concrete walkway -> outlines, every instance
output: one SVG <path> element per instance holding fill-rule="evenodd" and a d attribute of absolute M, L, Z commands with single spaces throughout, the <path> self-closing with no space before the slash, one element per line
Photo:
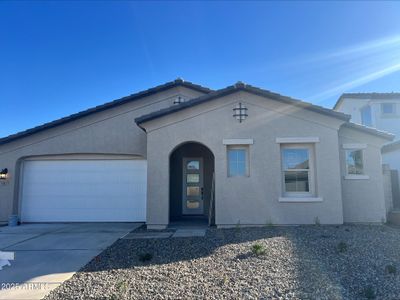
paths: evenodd
<path fill-rule="evenodd" d="M 71 223 L 67 224 L 30 224 L 13 227 L 0 227 L 0 251 L 9 252 L 14 252 L 16 260 L 10 261 L 11 266 L 5 266 L 0 272 L 0 299 L 14 300 L 23 299 L 41 299 L 64 281 L 68 279 L 78 270 L 118 239 L 142 225 L 138 223 Z"/>
<path fill-rule="evenodd" d="M 174 238 L 191 237 L 204 237 L 206 233 L 206 229 L 200 228 L 201 229 L 194 228 L 192 229 L 179 229 L 174 233 L 172 237 Z"/>

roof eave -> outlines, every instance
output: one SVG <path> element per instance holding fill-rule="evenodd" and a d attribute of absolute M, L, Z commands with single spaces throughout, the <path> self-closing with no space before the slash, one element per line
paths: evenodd
<path fill-rule="evenodd" d="M 243 91 L 267 98 L 288 103 L 295 106 L 340 119 L 346 122 L 350 120 L 351 116 L 340 112 L 338 112 L 295 99 L 278 94 L 240 83 L 220 90 L 215 91 L 207 95 L 201 96 L 178 105 L 174 107 L 167 108 L 135 118 L 135 123 L 139 125 L 153 120 L 200 104 L 221 97 L 225 96 L 238 91 Z"/>
<path fill-rule="evenodd" d="M 393 142 L 389 144 L 384 145 L 382 148 L 382 153 L 386 153 L 398 150 L 400 150 L 400 141 L 397 141 Z"/>
<path fill-rule="evenodd" d="M 194 90 L 208 94 L 214 90 L 189 82 L 185 81 L 181 79 L 176 79 L 176 80 L 145 90 L 111 101 L 95 107 L 52 121 L 17 133 L 1 138 L 0 139 L 0 146 L 34 134 L 49 129 L 63 125 L 95 113 L 101 112 L 133 101 L 139 100 L 145 97 L 152 95 L 156 93 L 165 91 L 172 88 L 182 86 Z"/>
<path fill-rule="evenodd" d="M 389 141 L 393 141 L 395 137 L 395 135 L 388 132 L 378 130 L 374 128 L 369 127 L 362 125 L 350 122 L 347 122 L 342 125 L 344 126 L 353 129 L 361 131 L 365 133 L 373 135 L 384 139 Z"/>

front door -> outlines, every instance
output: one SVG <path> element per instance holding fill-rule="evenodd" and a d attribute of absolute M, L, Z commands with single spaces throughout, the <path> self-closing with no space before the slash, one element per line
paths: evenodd
<path fill-rule="evenodd" d="M 183 184 L 182 215 L 204 215 L 203 182 L 203 158 L 189 158 L 185 157 L 187 158 L 183 158 Z"/>

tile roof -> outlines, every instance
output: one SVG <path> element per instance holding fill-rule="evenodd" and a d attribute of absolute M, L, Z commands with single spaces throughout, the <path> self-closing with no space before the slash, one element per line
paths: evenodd
<path fill-rule="evenodd" d="M 369 127 L 364 125 L 358 124 L 351 122 L 347 122 L 342 125 L 342 126 L 366 132 L 376 136 L 378 136 L 391 141 L 392 140 L 394 139 L 395 135 L 388 132 L 376 129 L 377 128 Z"/>
<path fill-rule="evenodd" d="M 239 82 L 234 85 L 226 87 L 226 88 L 214 91 L 206 95 L 195 98 L 177 105 L 141 116 L 135 119 L 135 122 L 139 125 L 145 122 L 170 114 L 217 98 L 225 96 L 238 91 L 245 91 L 254 94 L 272 99 L 296 106 L 302 108 L 320 113 L 337 118 L 347 121 L 351 118 L 349 115 L 306 102 L 285 96 L 240 82 Z"/>
<path fill-rule="evenodd" d="M 142 91 L 133 94 L 86 110 L 49 122 L 33 128 L 10 135 L 6 137 L 0 138 L 0 145 L 16 140 L 20 138 L 28 136 L 44 130 L 58 126 L 78 119 L 89 115 L 95 113 L 99 112 L 121 105 L 134 101 L 138 100 L 144 97 L 176 87 L 181 86 L 204 93 L 209 93 L 213 91 L 208 88 L 186 81 L 178 77 L 176 80 Z"/>
<path fill-rule="evenodd" d="M 382 147 L 382 153 L 385 153 L 398 150 L 400 149 L 400 140 L 396 141 L 395 141 L 391 143 L 387 144 Z"/>
<path fill-rule="evenodd" d="M 363 99 L 386 100 L 388 99 L 393 100 L 400 100 L 400 92 L 380 93 L 374 92 L 370 92 L 372 93 L 345 93 L 341 95 L 335 104 L 333 108 L 335 111 L 341 103 L 342 103 L 343 99 L 347 98 L 356 99 Z"/>

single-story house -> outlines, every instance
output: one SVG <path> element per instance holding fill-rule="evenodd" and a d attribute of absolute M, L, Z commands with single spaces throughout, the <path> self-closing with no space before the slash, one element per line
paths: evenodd
<path fill-rule="evenodd" d="M 386 218 L 381 160 L 381 146 L 394 138 L 391 134 L 350 123 L 348 115 L 239 82 L 234 85 L 218 90 L 212 90 L 177 78 L 173 81 L 90 109 L 7 137 L 0 139 L 0 221 L 6 221 L 10 215 L 18 215 L 22 222 L 146 222 L 148 228 L 163 229 L 172 221 L 204 218 L 219 227 L 242 225 L 293 224 L 341 224 L 345 222 L 383 222 Z"/>

